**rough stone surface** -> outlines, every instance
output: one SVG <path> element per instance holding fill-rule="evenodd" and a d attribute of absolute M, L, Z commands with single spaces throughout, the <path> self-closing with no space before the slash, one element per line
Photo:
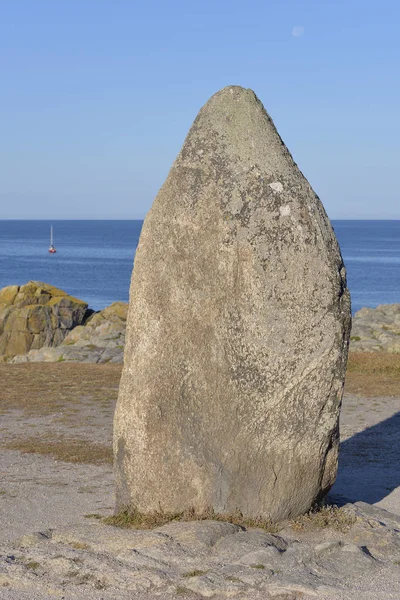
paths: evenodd
<path fill-rule="evenodd" d="M 260 600 L 275 598 L 286 600 L 322 598 L 343 599 L 377 599 L 398 598 L 395 591 L 400 584 L 400 518 L 386 511 L 363 503 L 346 506 L 344 510 L 354 516 L 355 523 L 342 532 L 333 528 L 304 528 L 289 524 L 278 533 L 270 533 L 257 529 L 246 529 L 227 523 L 210 521 L 167 524 L 150 531 L 120 530 L 95 521 L 25 534 L 13 543 L 0 545 L 0 598 L 33 598 L 94 598 L 98 599 L 173 598 L 230 598 Z"/>
<path fill-rule="evenodd" d="M 363 308 L 354 315 L 351 337 L 351 349 L 354 351 L 368 351 L 370 352 L 383 351 L 394 353 L 400 353 L 400 304 L 388 304 L 384 305 L 380 305 L 376 308 Z"/>
<path fill-rule="evenodd" d="M 0 360 L 6 360 L 11 357 L 29 352 L 29 350 L 44 347 L 58 346 L 72 329 L 83 321 L 88 305 L 84 302 L 69 295 L 65 292 L 48 284 L 36 281 L 31 281 L 21 286 L 10 286 L 0 290 Z"/>
<path fill-rule="evenodd" d="M 178 156 L 145 221 L 138 246 L 131 284 L 124 366 L 115 418 L 114 446 L 117 476 L 117 508 L 133 504 L 143 511 L 158 509 L 175 512 L 191 506 L 200 511 L 211 505 L 220 514 L 239 510 L 246 516 L 264 515 L 276 520 L 306 512 L 315 500 L 328 491 L 336 477 L 338 446 L 338 420 L 346 362 L 350 321 L 350 303 L 344 265 L 334 233 L 319 199 L 297 167 L 259 100 L 251 90 L 229 86 L 212 97 L 199 113 Z"/>
<path fill-rule="evenodd" d="M 16 363 L 29 362 L 42 362 L 73 361 L 93 363 L 122 363 L 125 341 L 125 334 L 128 305 L 122 302 L 115 302 L 101 311 L 95 313 L 82 325 L 78 325 L 68 334 L 60 345 L 55 348 L 44 347 L 38 350 L 31 350 L 28 354 L 17 356 L 8 362 Z"/>

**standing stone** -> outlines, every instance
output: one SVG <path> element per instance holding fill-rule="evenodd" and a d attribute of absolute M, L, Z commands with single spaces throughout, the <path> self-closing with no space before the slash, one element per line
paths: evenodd
<path fill-rule="evenodd" d="M 158 509 L 178 512 L 192 506 L 197 512 L 212 506 L 219 513 L 241 512 L 248 517 L 260 515 L 278 520 L 305 512 L 329 490 L 336 477 L 339 438 L 338 421 L 346 364 L 350 322 L 350 303 L 345 270 L 336 238 L 322 205 L 293 160 L 260 101 L 251 90 L 233 86 L 216 93 L 200 111 L 169 174 L 144 222 L 132 276 L 124 366 L 115 418 L 114 442 L 117 482 L 117 510 L 129 505 L 146 512 Z"/>

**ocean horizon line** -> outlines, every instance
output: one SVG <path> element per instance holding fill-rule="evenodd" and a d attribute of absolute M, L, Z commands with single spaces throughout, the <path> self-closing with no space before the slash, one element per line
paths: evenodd
<path fill-rule="evenodd" d="M 123 222 L 130 221 L 144 221 L 146 214 L 144 217 L 126 218 L 56 218 L 52 219 L 48 218 L 0 218 L 0 222 L 16 221 L 20 222 L 41 221 L 52 223 L 52 222 L 85 221 L 91 222 L 92 221 L 113 221 L 117 222 L 119 221 Z M 364 222 L 395 222 L 400 221 L 400 218 L 387 218 L 383 219 L 369 218 L 337 218 L 329 217 L 329 221 L 341 221 Z"/>

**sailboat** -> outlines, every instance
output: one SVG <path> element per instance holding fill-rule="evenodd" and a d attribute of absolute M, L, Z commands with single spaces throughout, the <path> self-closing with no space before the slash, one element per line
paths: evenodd
<path fill-rule="evenodd" d="M 56 249 L 54 245 L 53 234 L 53 226 L 51 226 L 50 235 L 50 244 L 48 252 L 54 254 L 52 253 L 56 253 Z"/>

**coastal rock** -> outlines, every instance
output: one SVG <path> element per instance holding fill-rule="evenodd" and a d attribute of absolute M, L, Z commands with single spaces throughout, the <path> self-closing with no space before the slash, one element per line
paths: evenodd
<path fill-rule="evenodd" d="M 0 359 L 5 360 L 16 355 L 24 354 L 33 349 L 45 347 L 58 346 L 72 329 L 83 321 L 86 314 L 88 305 L 84 302 L 69 295 L 65 292 L 48 284 L 36 281 L 31 281 L 21 286 L 10 286 L 0 290 Z"/>
<path fill-rule="evenodd" d="M 115 302 L 101 311 L 92 314 L 83 325 L 79 325 L 69 332 L 61 344 L 55 348 L 46 347 L 36 350 L 32 350 L 27 354 L 13 358 L 10 362 L 14 363 L 31 362 L 50 362 L 73 361 L 93 363 L 122 363 L 125 341 L 125 334 L 128 305 L 122 302 Z"/>
<path fill-rule="evenodd" d="M 170 523 L 149 531 L 115 528 L 94 520 L 69 526 L 47 529 L 34 533 L 28 532 L 13 543 L 0 545 L 0 585 L 12 598 L 11 590 L 19 590 L 23 598 L 52 597 L 127 600 L 140 595 L 142 599 L 160 597 L 171 600 L 194 593 L 196 598 L 237 598 L 241 600 L 264 600 L 271 597 L 289 600 L 324 598 L 342 600 L 395 598 L 400 580 L 399 562 L 400 554 L 399 519 L 383 510 L 360 502 L 341 509 L 349 515 L 349 524 L 340 529 L 329 524 L 322 527 L 310 525 L 302 529 L 296 522 L 283 525 L 279 534 L 268 533 L 260 529 L 239 527 L 229 523 L 211 521 Z"/>
<path fill-rule="evenodd" d="M 351 338 L 351 351 L 364 351 L 371 352 L 382 351 L 394 353 L 400 353 L 400 304 L 387 304 L 380 305 L 376 308 L 363 308 L 356 313 L 353 319 Z"/>
<path fill-rule="evenodd" d="M 200 512 L 211 506 L 218 514 L 240 511 L 247 517 L 262 516 L 277 520 L 303 513 L 332 486 L 336 476 L 339 439 L 338 420 L 346 365 L 350 320 L 350 303 L 345 270 L 337 241 L 322 205 L 281 140 L 269 115 L 252 91 L 233 86 L 216 93 L 200 111 L 175 162 L 144 223 L 136 255 L 131 285 L 124 366 L 114 424 L 114 446 L 117 482 L 117 511 L 128 504 L 144 512 L 159 510 L 178 512 L 191 507 Z"/>

